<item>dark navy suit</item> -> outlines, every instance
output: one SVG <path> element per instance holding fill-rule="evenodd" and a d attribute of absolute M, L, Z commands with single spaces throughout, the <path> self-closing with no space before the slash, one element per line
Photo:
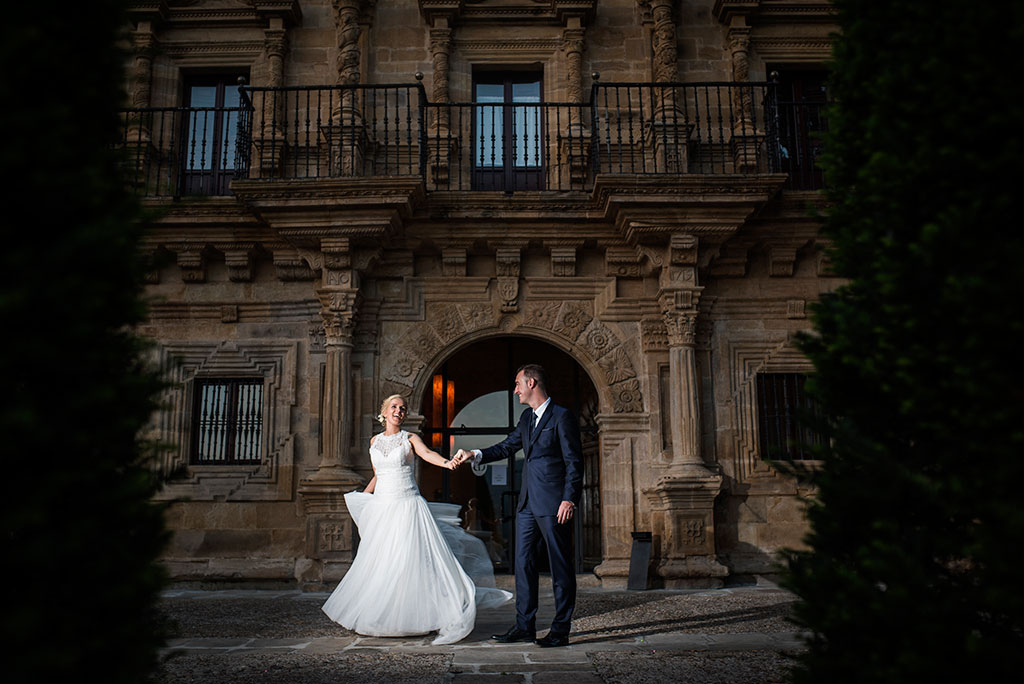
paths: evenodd
<path fill-rule="evenodd" d="M 568 410 L 551 402 L 544 411 L 537 426 L 533 427 L 534 414 L 532 410 L 524 411 L 517 426 L 503 442 L 481 451 L 481 462 L 485 463 L 505 459 L 523 448 L 525 459 L 516 516 L 515 568 L 517 628 L 530 632 L 536 632 L 535 618 L 538 606 L 538 576 L 536 550 L 541 538 L 546 546 L 550 563 L 556 612 L 550 629 L 553 634 L 568 635 L 575 603 L 576 579 L 572 550 L 572 520 L 558 525 L 556 515 L 562 500 L 579 505 L 582 485 L 581 439 L 577 420 Z"/>

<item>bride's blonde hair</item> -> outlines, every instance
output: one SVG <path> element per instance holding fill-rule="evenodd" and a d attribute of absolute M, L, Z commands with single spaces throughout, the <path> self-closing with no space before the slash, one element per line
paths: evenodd
<path fill-rule="evenodd" d="M 380 407 L 379 413 L 376 417 L 376 420 L 383 425 L 386 421 L 385 416 L 383 415 L 391 401 L 396 398 L 401 399 L 405 402 L 405 398 L 400 394 L 392 394 L 384 399 Z"/>

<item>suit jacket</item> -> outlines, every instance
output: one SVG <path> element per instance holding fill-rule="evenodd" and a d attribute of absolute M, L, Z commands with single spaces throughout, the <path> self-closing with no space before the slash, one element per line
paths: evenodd
<path fill-rule="evenodd" d="M 577 420 L 568 410 L 551 402 L 543 413 L 536 428 L 532 427 L 533 411 L 524 411 L 517 426 L 504 441 L 481 451 L 481 462 L 486 463 L 505 459 L 523 448 L 525 460 L 517 510 L 521 510 L 529 500 L 531 512 L 538 516 L 555 516 L 562 500 L 578 505 L 582 487 L 581 439 Z"/>

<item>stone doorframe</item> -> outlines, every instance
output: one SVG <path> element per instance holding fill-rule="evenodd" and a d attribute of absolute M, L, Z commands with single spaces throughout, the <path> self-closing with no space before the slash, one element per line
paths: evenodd
<path fill-rule="evenodd" d="M 382 357 L 378 380 L 378 394 L 383 397 L 396 392 L 409 397 L 411 426 L 422 423 L 422 403 L 435 369 L 473 343 L 496 337 L 527 337 L 548 343 L 572 357 L 593 381 L 598 398 L 601 517 L 603 561 L 595 571 L 606 583 L 625 584 L 633 533 L 637 529 L 642 497 L 637 493 L 633 475 L 637 464 L 650 463 L 650 418 L 645 406 L 645 376 L 634 367 L 632 359 L 642 357 L 635 338 L 621 333 L 618 323 L 605 323 L 594 316 L 592 300 L 524 302 L 523 313 L 502 313 L 498 307 L 485 303 L 426 302 L 423 321 L 388 321 L 383 324 L 384 348 L 397 350 L 390 358 Z"/>

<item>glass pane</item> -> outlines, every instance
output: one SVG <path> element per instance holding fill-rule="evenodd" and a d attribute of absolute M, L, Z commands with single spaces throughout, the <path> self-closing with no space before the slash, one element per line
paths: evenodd
<path fill-rule="evenodd" d="M 541 130 L 541 112 L 539 107 L 513 107 L 515 164 L 517 167 L 532 166 L 540 166 Z M 512 83 L 512 98 L 514 103 L 540 103 L 540 81 L 535 81 L 527 83 Z"/>
<path fill-rule="evenodd" d="M 217 86 L 193 86 L 190 90 L 189 100 L 191 111 L 188 112 L 188 134 L 185 152 L 185 167 L 190 170 L 212 170 L 213 159 L 217 156 L 218 151 L 214 149 L 214 133 L 215 121 L 213 109 L 216 103 Z"/>
<path fill-rule="evenodd" d="M 503 116 L 501 107 L 476 107 L 475 112 L 476 133 L 474 141 L 474 162 L 477 167 L 493 168 L 503 166 Z M 475 87 L 475 101 L 482 103 L 502 103 L 504 99 L 504 86 L 500 84 L 484 84 L 478 83 Z"/>

